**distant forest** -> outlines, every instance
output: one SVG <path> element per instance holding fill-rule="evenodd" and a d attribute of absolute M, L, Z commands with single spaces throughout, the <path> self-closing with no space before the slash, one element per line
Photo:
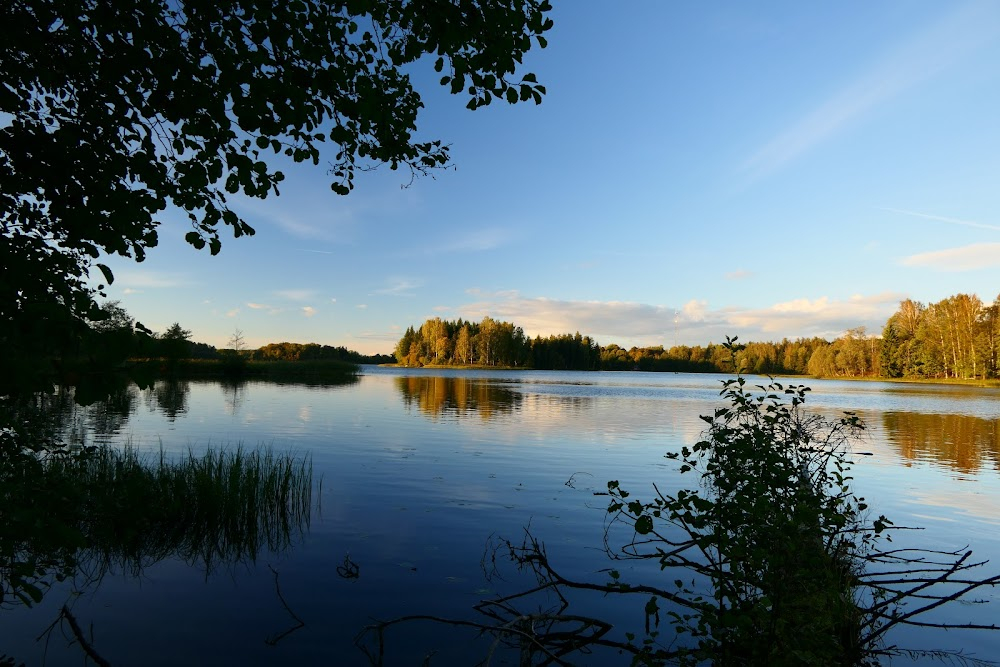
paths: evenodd
<path fill-rule="evenodd" d="M 334 361 L 358 364 L 392 363 L 395 359 L 390 354 L 365 355 L 342 346 L 321 345 L 316 343 L 293 343 L 289 342 L 271 343 L 255 349 L 248 348 L 244 343 L 243 333 L 237 329 L 230 341 L 229 347 L 220 349 L 208 344 L 192 341 L 190 332 L 176 322 L 163 332 L 154 332 L 137 323 L 118 301 L 109 301 L 100 306 L 100 317 L 87 323 L 81 333 L 76 355 L 112 365 L 127 359 L 167 358 L 172 359 L 220 359 L 234 353 L 250 361 Z"/>
<path fill-rule="evenodd" d="M 735 356 L 736 367 L 743 373 L 806 375 L 822 377 L 852 377 L 997 379 L 1000 342 L 1000 296 L 987 306 L 976 295 L 958 294 L 929 305 L 905 299 L 883 327 L 880 335 L 858 326 L 832 341 L 821 338 L 784 339 L 778 342 L 750 342 L 740 346 Z M 615 344 L 600 346 L 593 338 L 578 333 L 529 339 L 518 325 L 485 317 L 482 322 L 448 321 L 438 318 L 428 319 L 419 328 L 409 327 L 395 347 L 395 361 L 405 366 L 449 365 L 469 365 L 557 370 L 627 370 L 693 372 L 734 372 L 732 355 L 721 345 L 622 348 Z"/>

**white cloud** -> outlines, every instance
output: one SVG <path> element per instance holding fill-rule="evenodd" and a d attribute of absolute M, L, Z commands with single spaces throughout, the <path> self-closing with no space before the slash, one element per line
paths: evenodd
<path fill-rule="evenodd" d="M 365 304 L 359 304 L 355 307 L 358 309 L 367 309 L 369 305 Z"/>
<path fill-rule="evenodd" d="M 990 242 L 973 244 L 955 248 L 916 254 L 903 258 L 900 263 L 905 266 L 920 267 L 925 267 L 940 271 L 959 272 L 1000 266 L 1000 243 Z"/>
<path fill-rule="evenodd" d="M 738 269 L 732 272 L 728 272 L 723 276 L 728 280 L 744 280 L 754 276 L 754 273 L 743 269 Z"/>
<path fill-rule="evenodd" d="M 704 321 L 707 316 L 707 302 L 705 301 L 692 300 L 683 306 L 682 311 L 681 311 L 687 321 Z M 678 313 L 677 318 L 680 318 L 680 313 Z"/>
<path fill-rule="evenodd" d="M 742 340 L 773 340 L 817 336 L 832 338 L 855 326 L 866 326 L 870 331 L 878 332 L 906 295 L 893 293 L 858 295 L 842 300 L 825 297 L 796 299 L 761 308 L 710 308 L 706 301 L 693 300 L 679 308 L 622 301 L 569 301 L 540 297 L 528 298 L 509 292 L 494 294 L 474 292 L 481 300 L 454 308 L 461 317 L 479 322 L 485 315 L 519 324 L 529 336 L 580 332 L 592 336 L 603 344 L 640 345 L 702 344 L 736 335 Z"/>
<path fill-rule="evenodd" d="M 816 336 L 832 338 L 851 328 L 865 326 L 874 333 L 878 333 L 888 318 L 896 309 L 900 301 L 906 298 L 904 294 L 886 292 L 874 295 L 855 295 L 846 300 L 833 300 L 825 296 L 814 299 L 804 298 L 778 303 L 764 309 L 728 309 L 724 311 L 727 324 L 736 327 L 742 339 L 750 339 L 741 332 L 746 330 L 759 332 L 760 337 L 769 339 L 785 337 Z"/>
<path fill-rule="evenodd" d="M 249 308 L 253 310 L 267 310 L 269 315 L 275 315 L 280 313 L 284 310 L 282 308 L 278 308 L 265 304 L 251 302 L 247 302 L 246 305 Z"/>
<path fill-rule="evenodd" d="M 310 306 L 305 306 L 301 308 L 301 309 L 305 317 L 313 317 L 318 311 L 314 307 Z"/>
<path fill-rule="evenodd" d="M 135 294 L 143 293 L 143 290 L 136 289 L 130 288 L 125 288 L 122 292 L 124 295 Z"/>
<path fill-rule="evenodd" d="M 226 313 L 226 317 L 232 318 L 237 316 L 240 312 L 240 308 L 236 308 L 232 309 Z"/>

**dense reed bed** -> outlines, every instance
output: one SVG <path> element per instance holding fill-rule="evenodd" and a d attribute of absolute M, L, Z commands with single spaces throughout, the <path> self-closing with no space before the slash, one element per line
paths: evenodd
<path fill-rule="evenodd" d="M 173 459 L 163 453 L 143 453 L 134 448 L 101 447 L 78 453 L 32 457 L 36 463 L 6 478 L 22 487 L 24 493 L 3 495 L 27 520 L 10 522 L 0 534 L 0 570 L 8 574 L 1 601 L 17 599 L 26 604 L 36 603 L 56 579 L 77 576 L 79 587 L 112 571 L 136 576 L 153 563 L 175 557 L 208 573 L 218 568 L 253 563 L 260 554 L 285 551 L 309 529 L 313 482 L 311 458 L 287 453 L 282 455 L 264 447 L 248 450 L 240 446 L 230 449 L 210 449 L 201 455 L 190 452 Z M 44 506 L 34 506 L 31 493 L 43 492 Z"/>

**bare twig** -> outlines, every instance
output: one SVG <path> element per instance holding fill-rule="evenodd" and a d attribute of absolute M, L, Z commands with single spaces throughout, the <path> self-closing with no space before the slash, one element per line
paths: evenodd
<path fill-rule="evenodd" d="M 273 646 L 286 637 L 306 625 L 304 621 L 290 608 L 281 591 L 279 580 L 279 573 L 268 563 L 268 569 L 270 569 L 274 576 L 275 586 L 276 593 L 285 610 L 296 623 L 284 631 L 264 639 L 266 645 Z"/>

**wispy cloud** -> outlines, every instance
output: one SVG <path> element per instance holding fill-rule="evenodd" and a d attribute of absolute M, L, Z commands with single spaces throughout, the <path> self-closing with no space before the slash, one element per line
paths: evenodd
<path fill-rule="evenodd" d="M 237 316 L 240 312 L 240 308 L 235 308 L 230 310 L 226 313 L 226 317 L 231 318 L 233 318 Z"/>
<path fill-rule="evenodd" d="M 121 285 L 128 289 L 133 289 L 133 293 L 140 288 L 154 289 L 182 287 L 190 285 L 190 280 L 177 274 L 143 270 L 127 270 L 115 272 L 115 285 Z"/>
<path fill-rule="evenodd" d="M 131 288 L 126 288 L 121 292 L 126 295 L 143 293 L 143 290 Z"/>
<path fill-rule="evenodd" d="M 310 249 L 304 249 L 300 248 L 299 251 L 301 252 L 305 252 L 319 254 L 332 255 L 337 253 L 329 251 Z"/>
<path fill-rule="evenodd" d="M 517 233 L 508 228 L 492 227 L 459 231 L 449 235 L 446 239 L 429 245 L 416 247 L 403 253 L 408 256 L 471 253 L 491 251 L 510 244 L 517 238 Z"/>
<path fill-rule="evenodd" d="M 244 305 L 253 310 L 266 310 L 268 315 L 275 315 L 281 313 L 283 309 L 260 303 L 249 302 Z"/>
<path fill-rule="evenodd" d="M 924 213 L 901 209 L 889 208 L 883 208 L 881 210 L 924 219 L 958 225 L 994 231 L 1000 231 L 1000 226 L 974 221 Z"/>
<path fill-rule="evenodd" d="M 778 170 L 863 117 L 878 106 L 947 69 L 971 54 L 981 45 L 998 34 L 998 20 L 995 3 L 981 2 L 967 5 L 902 44 L 861 76 L 782 131 L 748 158 L 740 168 L 750 182 L 760 179 Z"/>
<path fill-rule="evenodd" d="M 256 226 L 261 222 L 279 227 L 292 236 L 312 241 L 322 241 L 333 243 L 343 239 L 344 232 L 343 228 L 351 224 L 353 215 L 347 207 L 332 207 L 332 196 L 327 190 L 321 193 L 300 194 L 295 198 L 296 206 L 289 207 L 285 196 L 263 200 L 242 195 L 232 196 L 231 201 L 237 211 Z"/>
<path fill-rule="evenodd" d="M 368 308 L 368 305 L 366 304 L 359 304 L 355 307 L 358 309 L 359 309 L 363 310 Z"/>
<path fill-rule="evenodd" d="M 514 234 L 508 229 L 496 228 L 482 228 L 484 229 L 473 230 L 457 235 L 451 242 L 447 242 L 440 246 L 440 252 L 452 253 L 465 252 L 479 252 L 493 250 L 509 243 L 514 238 Z"/>
<path fill-rule="evenodd" d="M 954 272 L 967 271 L 996 267 L 1000 267 L 1000 243 L 994 242 L 973 244 L 961 247 L 915 254 L 902 259 L 900 263 L 905 266 L 918 267 L 925 267 L 940 271 Z"/>
<path fill-rule="evenodd" d="M 311 289 L 285 289 L 283 290 L 273 290 L 272 294 L 285 299 L 293 301 L 304 301 L 314 299 L 317 290 Z"/>
<path fill-rule="evenodd" d="M 314 316 L 318 312 L 317 309 L 311 306 L 305 306 L 300 309 L 305 317 L 310 318 Z"/>
<path fill-rule="evenodd" d="M 743 280 L 753 277 L 754 273 L 747 270 L 742 269 L 738 269 L 732 272 L 728 272 L 724 275 L 725 279 L 730 280 L 736 281 Z"/>
<path fill-rule="evenodd" d="M 374 291 L 374 294 L 398 296 L 411 296 L 414 290 L 422 286 L 423 283 L 419 280 L 407 278 L 390 279 L 390 285 Z"/>

